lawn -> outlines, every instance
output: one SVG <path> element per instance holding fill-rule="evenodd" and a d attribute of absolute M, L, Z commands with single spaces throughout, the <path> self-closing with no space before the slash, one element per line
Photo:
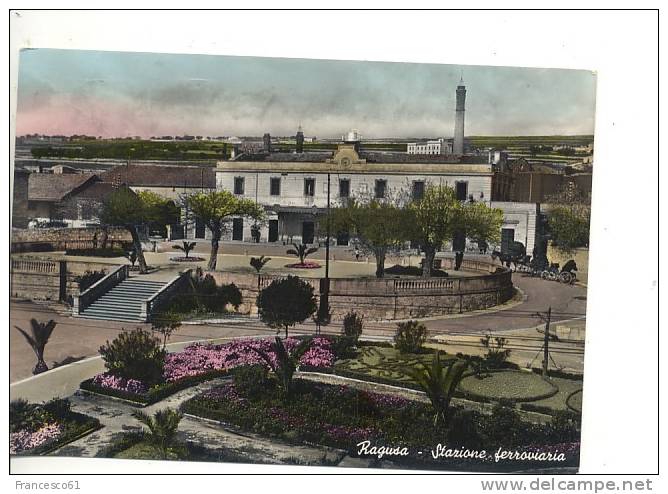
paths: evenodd
<path fill-rule="evenodd" d="M 346 371 L 394 381 L 401 383 L 413 383 L 412 379 L 403 371 L 407 368 L 412 368 L 421 363 L 430 364 L 435 354 L 430 352 L 421 354 L 403 354 L 391 347 L 375 346 L 361 346 L 355 358 L 340 360 L 335 363 L 335 371 Z M 454 356 L 442 353 L 441 358 L 444 362 L 455 358 Z"/>
<path fill-rule="evenodd" d="M 484 374 L 482 378 L 470 375 L 463 379 L 456 396 L 463 398 L 486 402 L 504 400 L 511 400 L 522 404 L 522 409 L 551 413 L 563 410 L 569 410 L 566 401 L 570 394 L 582 388 L 582 381 L 555 377 L 546 382 L 540 375 L 530 372 L 511 369 L 504 369 L 500 371 Z M 355 357 L 335 361 L 332 372 L 343 376 L 393 385 L 419 389 L 404 370 L 413 367 L 421 363 L 429 365 L 435 354 L 429 351 L 419 354 L 403 354 L 391 347 L 381 346 L 361 346 Z M 569 402 L 577 410 L 581 405 L 581 395 L 572 397 Z M 454 359 L 454 355 L 441 352 L 443 362 Z"/>

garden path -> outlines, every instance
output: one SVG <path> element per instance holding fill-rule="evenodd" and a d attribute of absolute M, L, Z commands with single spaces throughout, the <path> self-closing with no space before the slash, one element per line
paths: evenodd
<path fill-rule="evenodd" d="M 240 458 L 243 462 L 272 464 L 335 465 L 344 460 L 345 454 L 339 450 L 318 446 L 293 445 L 253 434 L 236 432 L 217 423 L 198 419 L 187 416 L 182 419 L 179 428 L 180 439 L 206 448 L 214 454 L 221 454 L 223 458 L 228 457 Z M 70 398 L 73 410 L 97 418 L 104 427 L 93 433 L 69 444 L 52 453 L 52 456 L 93 457 L 107 447 L 116 435 L 137 429 L 141 425 L 131 414 L 137 408 L 120 400 L 78 392 Z M 181 391 L 157 403 L 142 409 L 150 415 L 161 408 L 178 408 L 180 404 L 197 394 L 224 382 L 230 378 L 219 378 Z M 350 466 L 364 466 L 355 461 Z"/>

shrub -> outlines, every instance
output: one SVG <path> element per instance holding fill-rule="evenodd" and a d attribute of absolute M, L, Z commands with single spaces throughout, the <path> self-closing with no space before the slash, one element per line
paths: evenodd
<path fill-rule="evenodd" d="M 427 334 L 427 327 L 415 320 L 399 323 L 394 339 L 395 347 L 402 353 L 418 353 L 422 347 L 426 340 Z"/>
<path fill-rule="evenodd" d="M 480 434 L 478 422 L 478 416 L 476 412 L 470 410 L 458 409 L 453 414 L 450 420 L 447 436 L 448 444 L 456 446 L 463 446 L 475 449 L 482 447 L 483 440 Z"/>
<path fill-rule="evenodd" d="M 125 256 L 125 249 L 116 247 L 111 248 L 107 247 L 108 248 L 97 248 L 75 249 L 66 249 L 65 255 L 74 256 L 104 257 L 106 258 L 123 257 Z"/>
<path fill-rule="evenodd" d="M 574 414 L 569 411 L 560 410 L 554 412 L 551 422 L 548 424 L 547 431 L 553 440 L 557 442 L 568 442 L 577 441 L 580 436 L 578 429 L 578 422 Z"/>
<path fill-rule="evenodd" d="M 125 331 L 118 335 L 111 343 L 107 341 L 99 350 L 109 372 L 127 379 L 135 379 L 148 384 L 154 384 L 161 381 L 165 362 L 166 352 L 162 347 L 160 340 L 152 336 L 150 332 L 138 328 L 130 332 Z"/>
<path fill-rule="evenodd" d="M 341 359 L 352 358 L 355 356 L 355 350 L 356 342 L 354 338 L 350 336 L 345 335 L 341 335 L 333 339 L 332 350 L 337 359 Z"/>
<path fill-rule="evenodd" d="M 510 350 L 504 348 L 507 343 L 507 339 L 503 337 L 492 337 L 490 333 L 480 339 L 481 343 L 487 350 L 487 351 L 484 357 L 485 361 L 485 365 L 489 368 L 499 368 L 503 367 L 511 352 Z"/>
<path fill-rule="evenodd" d="M 343 323 L 343 335 L 353 339 L 354 344 L 356 344 L 363 331 L 363 316 L 358 314 L 352 310 L 344 316 Z"/>
<path fill-rule="evenodd" d="M 79 291 L 83 292 L 98 281 L 106 276 L 106 270 L 97 271 L 93 271 L 87 270 L 81 275 L 75 277 L 75 281 L 78 283 Z"/>
<path fill-rule="evenodd" d="M 267 388 L 268 382 L 268 371 L 266 367 L 262 365 L 245 365 L 236 368 L 233 372 L 234 383 L 236 388 L 241 392 L 250 398 L 256 398 L 261 396 Z"/>
<path fill-rule="evenodd" d="M 485 434 L 488 440 L 495 444 L 505 445 L 503 447 L 513 446 L 519 443 L 522 435 L 526 426 L 521 420 L 518 413 L 513 409 L 501 403 L 497 403 L 493 408 L 491 417 L 486 421 Z"/>
<path fill-rule="evenodd" d="M 228 304 L 233 306 L 235 310 L 241 305 L 242 301 L 242 294 L 239 288 L 233 283 L 229 284 L 225 284 L 221 285 L 218 289 L 219 296 L 222 309 L 224 309 Z"/>

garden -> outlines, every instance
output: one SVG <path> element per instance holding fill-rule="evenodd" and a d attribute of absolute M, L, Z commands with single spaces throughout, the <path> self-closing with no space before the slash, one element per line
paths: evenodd
<path fill-rule="evenodd" d="M 417 468 L 460 469 L 482 471 L 516 471 L 547 466 L 537 455 L 543 454 L 561 458 L 550 467 L 572 467 L 578 465 L 582 377 L 569 375 L 543 376 L 509 362 L 505 339 L 488 334 L 479 339 L 486 352 L 482 357 L 442 352 L 442 347 L 429 347 L 426 327 L 416 320 L 398 323 L 393 341 L 375 342 L 363 341 L 364 318 L 351 310 L 344 318 L 339 336 L 289 336 L 290 327 L 311 317 L 330 325 L 327 304 L 318 306 L 311 284 L 292 276 L 275 281 L 261 291 L 257 301 L 260 319 L 286 336 L 237 339 L 223 344 L 197 343 L 171 353 L 166 350 L 167 339 L 180 325 L 179 319 L 154 321 L 152 331 L 140 328 L 124 331 L 98 349 L 107 370 L 79 384 L 85 395 L 117 398 L 133 405 L 133 416 L 145 428 L 123 433 L 98 454 L 105 457 L 243 461 L 243 457 L 228 453 L 211 456 L 211 448 L 185 440 L 177 433 L 182 418 L 213 421 L 232 431 L 254 434 L 290 445 L 332 448 L 344 455 Z M 58 400 L 41 405 L 13 402 L 10 408 L 12 453 L 44 454 L 99 427 L 97 421 L 71 411 L 68 401 Z M 212 278 L 196 277 L 192 300 L 230 304 Z M 501 463 L 490 457 L 428 454 L 445 445 L 458 451 L 513 450 L 517 456 Z M 208 385 L 190 391 L 176 409 L 164 408 L 149 416 L 141 408 L 209 380 Z M 404 449 L 410 454 L 385 458 L 375 450 L 360 449 L 360 443 Z M 208 290 L 212 297 L 200 296 Z"/>
<path fill-rule="evenodd" d="M 68 399 L 54 399 L 42 404 L 29 403 L 24 400 L 15 400 L 10 403 L 10 454 L 19 455 L 45 455 L 100 428 L 99 420 L 72 411 Z"/>

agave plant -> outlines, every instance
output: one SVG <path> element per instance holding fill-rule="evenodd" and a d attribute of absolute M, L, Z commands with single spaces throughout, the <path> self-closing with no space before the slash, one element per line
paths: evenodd
<path fill-rule="evenodd" d="M 442 363 L 440 356 L 441 352 L 437 352 L 430 365 L 420 362 L 419 366 L 415 368 L 407 368 L 405 371 L 424 391 L 430 400 L 435 413 L 434 418 L 434 427 L 441 421 L 446 425 L 448 421 L 448 414 L 450 403 L 455 391 L 468 367 L 467 361 L 457 360 L 447 364 Z"/>
<path fill-rule="evenodd" d="M 183 240 L 182 245 L 174 245 L 173 248 L 174 249 L 182 251 L 185 255 L 185 259 L 189 257 L 189 253 L 195 248 L 196 244 L 196 242 L 190 242 L 184 241 Z"/>
<path fill-rule="evenodd" d="M 252 347 L 247 348 L 259 355 L 268 365 L 276 376 L 281 387 L 283 393 L 286 398 L 290 397 L 292 393 L 293 383 L 293 377 L 302 356 L 307 352 L 311 345 L 311 339 L 304 340 L 297 345 L 290 353 L 282 341 L 277 335 L 274 343 L 270 344 L 276 359 L 272 359 L 268 353 L 260 349 Z"/>
<path fill-rule="evenodd" d="M 45 347 L 48 342 L 51 335 L 57 324 L 54 320 L 51 320 L 46 323 L 40 323 L 34 318 L 30 320 L 31 326 L 31 335 L 17 326 L 15 327 L 25 338 L 34 351 L 37 358 L 37 363 L 33 371 L 34 375 L 47 371 L 48 367 L 44 360 L 44 353 Z"/>
<path fill-rule="evenodd" d="M 263 255 L 258 258 L 254 257 L 251 257 L 250 262 L 250 266 L 251 266 L 257 271 L 258 275 L 262 269 L 271 259 L 270 257 L 267 257 Z"/>
<path fill-rule="evenodd" d="M 183 416 L 179 411 L 170 408 L 158 410 L 152 417 L 140 410 L 133 411 L 132 416 L 146 426 L 148 431 L 144 430 L 144 437 L 157 449 L 160 454 L 162 459 L 168 459 L 170 451 L 173 451 L 176 444 L 176 436 L 179 424 Z"/>
<path fill-rule="evenodd" d="M 294 249 L 290 249 L 285 252 L 291 255 L 297 256 L 300 260 L 300 264 L 304 264 L 305 258 L 309 255 L 314 253 L 318 251 L 317 247 L 309 247 L 304 244 L 300 244 L 292 243 Z"/>

